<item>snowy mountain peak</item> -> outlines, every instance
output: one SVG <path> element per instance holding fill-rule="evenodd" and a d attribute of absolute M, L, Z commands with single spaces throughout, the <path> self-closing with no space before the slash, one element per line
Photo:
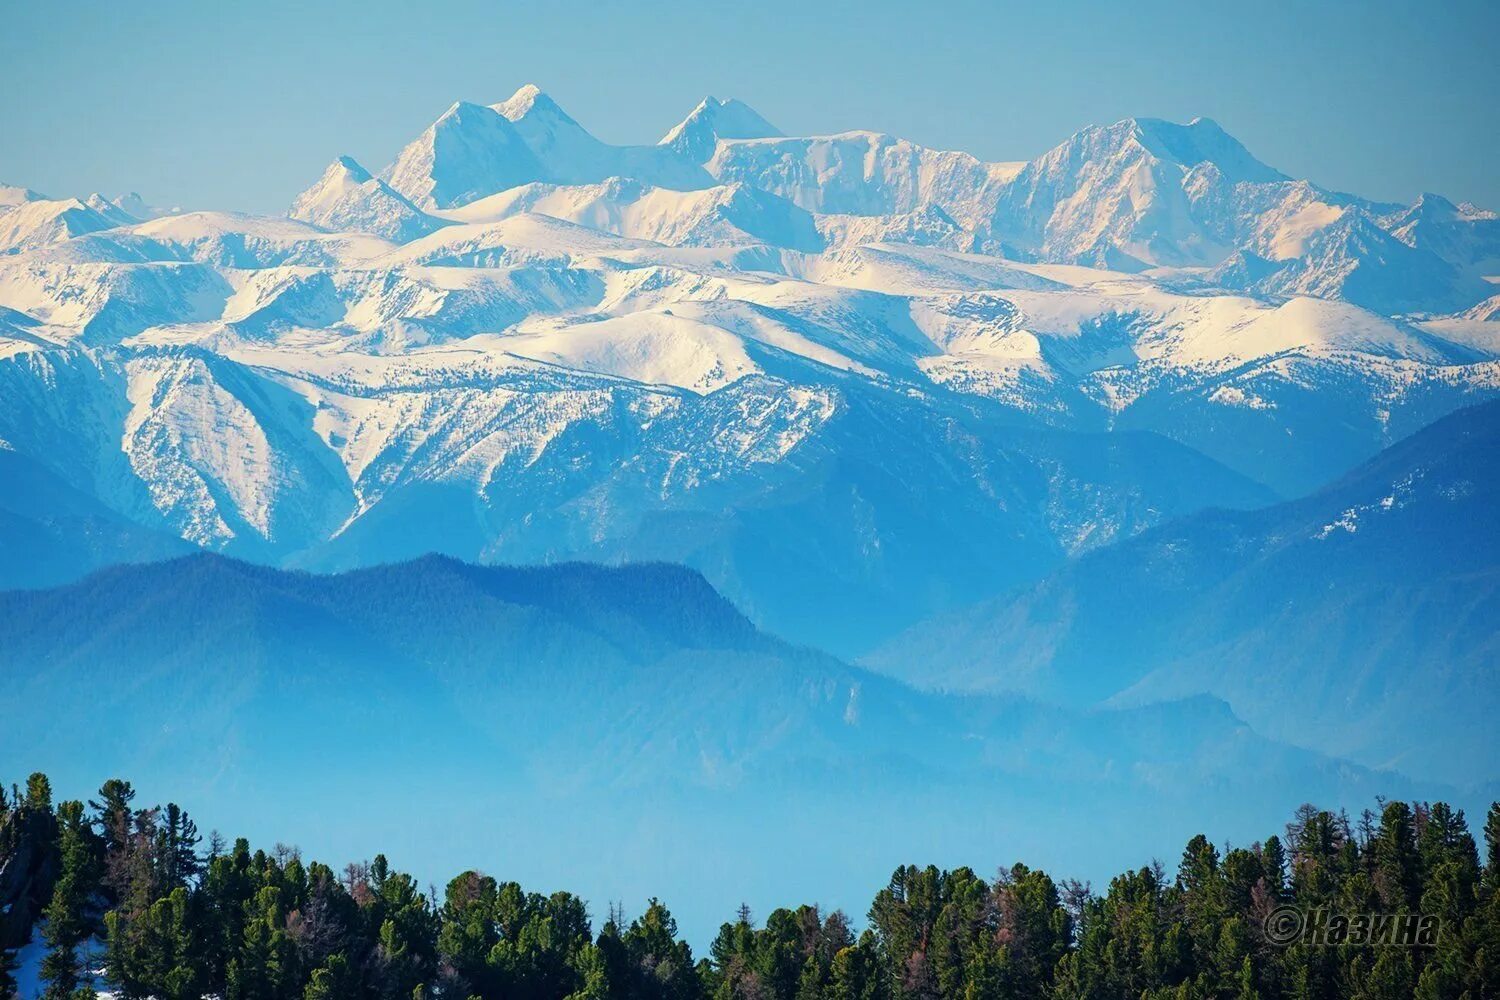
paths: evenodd
<path fill-rule="evenodd" d="M 83 201 L 83 205 L 97 213 L 103 218 L 116 225 L 127 225 L 139 220 L 123 210 L 114 202 L 106 198 L 101 194 L 97 192 L 91 194 Z"/>
<path fill-rule="evenodd" d="M 333 187 L 341 188 L 362 185 L 374 179 L 372 174 L 350 156 L 342 155 L 335 159 L 324 172 L 315 186 L 299 196 L 299 203 L 307 198 L 311 193 Z"/>
<path fill-rule="evenodd" d="M 66 241 L 72 238 L 132 223 L 137 221 L 97 195 L 92 195 L 87 203 L 77 198 L 24 200 L 0 211 L 0 253 L 16 253 Z"/>
<path fill-rule="evenodd" d="M 681 122 L 666 133 L 658 145 L 672 147 L 695 161 L 705 162 L 711 158 L 718 139 L 756 139 L 780 137 L 784 134 L 748 105 L 736 99 L 721 100 L 709 95 Z"/>
<path fill-rule="evenodd" d="M 516 122 L 530 115 L 536 115 L 555 118 L 573 122 L 573 120 L 553 99 L 534 84 L 528 83 L 519 88 L 509 99 L 490 106 L 511 121 Z"/>
<path fill-rule="evenodd" d="M 1439 194 L 1424 191 L 1411 206 L 1396 219 L 1393 228 L 1397 229 L 1418 221 L 1433 223 L 1464 223 L 1494 220 L 1498 217 L 1495 212 L 1483 209 L 1469 202 L 1458 204 Z"/>
<path fill-rule="evenodd" d="M 26 202 L 46 200 L 44 195 L 25 187 L 0 184 L 0 208 L 13 207 Z"/>
<path fill-rule="evenodd" d="M 1263 163 L 1253 156 L 1246 147 L 1210 118 L 1196 117 L 1185 125 L 1155 118 L 1137 118 L 1127 120 L 1134 132 L 1154 155 L 1190 168 L 1202 163 L 1212 163 L 1229 182 L 1247 181 L 1263 183 L 1292 180 L 1288 176 Z"/>
<path fill-rule="evenodd" d="M 112 200 L 112 204 L 135 220 L 144 222 L 166 215 L 180 212 L 179 208 L 163 208 L 149 204 L 139 193 L 131 191 Z"/>
<path fill-rule="evenodd" d="M 422 209 L 455 207 L 502 189 L 538 179 L 541 168 L 511 122 L 494 109 L 465 101 L 456 102 L 415 140 L 400 151 L 395 161 L 380 175 L 393 189 Z"/>
<path fill-rule="evenodd" d="M 428 234 L 440 226 L 442 222 L 425 214 L 408 199 L 374 176 L 353 158 L 346 155 L 337 158 L 314 185 L 298 196 L 288 214 L 291 218 L 333 231 L 367 233 L 400 242 L 406 242 Z"/>
<path fill-rule="evenodd" d="M 1253 229 L 1235 201 L 1256 195 L 1275 205 L 1277 193 L 1263 189 L 1284 184 L 1291 179 L 1261 162 L 1210 118 L 1195 118 L 1186 125 L 1153 118 L 1129 118 L 1110 125 L 1085 128 L 1024 167 L 1001 196 L 992 230 L 1002 242 L 1032 252 L 1045 259 L 1138 270 L 1138 265 L 1213 266 L 1229 257 L 1241 240 L 1240 228 Z M 1264 186 L 1250 193 L 1239 190 L 1241 185 Z"/>
<path fill-rule="evenodd" d="M 372 179 L 373 175 L 349 155 L 340 155 L 330 167 L 328 173 L 340 171 L 355 183 L 364 183 Z"/>
<path fill-rule="evenodd" d="M 1459 215 L 1459 209 L 1452 201 L 1441 195 L 1430 192 L 1424 192 L 1418 196 L 1412 208 L 1419 211 Z"/>
<path fill-rule="evenodd" d="M 451 104 L 433 124 L 433 129 L 448 128 L 485 120 L 494 109 L 469 101 L 459 100 Z"/>
<path fill-rule="evenodd" d="M 540 171 L 535 179 L 585 183 L 599 180 L 601 173 L 621 172 L 607 166 L 613 148 L 597 139 L 567 113 L 549 96 L 534 85 L 528 83 L 505 101 L 490 107 L 511 123 L 520 139 L 535 158 Z"/>

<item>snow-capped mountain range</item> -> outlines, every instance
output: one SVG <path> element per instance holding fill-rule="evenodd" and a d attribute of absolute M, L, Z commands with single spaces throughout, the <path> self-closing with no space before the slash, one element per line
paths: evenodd
<path fill-rule="evenodd" d="M 1086 129 L 1030 162 L 993 163 L 871 132 L 789 138 L 742 102 L 707 98 L 655 145 L 613 146 L 597 139 L 532 86 L 496 105 L 454 104 L 378 173 L 342 156 L 278 218 L 151 209 L 139 196 L 53 200 L 21 188 L 0 188 L 0 445 L 57 494 L 79 497 L 100 536 L 82 561 L 0 544 L 0 582 L 64 580 L 114 556 L 112 523 L 275 564 L 338 568 L 435 551 L 486 561 L 662 558 L 690 563 L 772 631 L 853 652 L 930 613 L 997 593 L 1078 553 L 1208 505 L 1249 506 L 1309 491 L 1456 407 L 1500 395 L 1500 217 L 1429 194 L 1405 207 L 1329 191 L 1266 166 L 1214 122 L 1135 119 Z M 0 532 L 43 538 L 46 513 L 0 519 Z"/>

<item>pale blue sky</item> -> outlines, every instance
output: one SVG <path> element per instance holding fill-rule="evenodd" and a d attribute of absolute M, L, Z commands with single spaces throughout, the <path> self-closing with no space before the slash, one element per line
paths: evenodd
<path fill-rule="evenodd" d="M 653 141 L 706 94 L 740 97 L 792 135 L 867 127 L 993 159 L 1024 159 L 1039 153 L 1082 126 L 1134 115 L 1215 118 L 1267 163 L 1325 185 L 1382 199 L 1407 200 L 1426 189 L 1500 209 L 1500 6 L 1489 0 L 1442 3 L 1062 3 L 1023 7 L 978 2 L 746 3 L 282 3 L 37 3 L 0 0 L 0 180 L 57 195 L 138 190 L 151 201 L 188 206 L 278 212 L 338 154 L 349 153 L 374 170 L 456 98 L 492 103 L 526 82 L 536 82 L 598 136 L 614 142 Z"/>

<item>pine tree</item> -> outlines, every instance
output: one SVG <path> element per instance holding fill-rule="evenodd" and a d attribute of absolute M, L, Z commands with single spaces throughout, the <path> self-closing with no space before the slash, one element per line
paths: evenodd
<path fill-rule="evenodd" d="M 147 918 L 146 939 L 154 991 L 164 1000 L 199 1000 L 205 992 L 206 970 L 202 959 L 197 917 L 191 896 L 186 888 L 178 886 L 166 898 L 158 900 L 152 905 Z"/>
<path fill-rule="evenodd" d="M 1285 850 L 1279 837 L 1273 835 L 1267 838 L 1260 852 L 1263 874 L 1267 888 L 1274 899 L 1279 899 L 1285 890 L 1287 861 Z"/>
<path fill-rule="evenodd" d="M 678 939 L 676 922 L 667 908 L 658 899 L 652 898 L 643 916 L 634 921 L 620 939 L 635 971 L 633 990 L 638 996 L 652 1000 L 690 1000 L 701 994 L 701 985 L 688 943 Z"/>
<path fill-rule="evenodd" d="M 574 964 L 580 983 L 577 989 L 564 1000 L 606 1000 L 618 994 L 611 982 L 608 965 L 601 950 L 597 944 L 591 943 L 586 947 L 581 949 Z"/>
<path fill-rule="evenodd" d="M 340 952 L 330 956 L 324 964 L 313 972 L 303 994 L 304 1000 L 342 1000 L 356 995 L 357 989 L 356 981 L 347 958 Z"/>
<path fill-rule="evenodd" d="M 1415 841 L 1412 810 L 1404 801 L 1391 801 L 1383 809 L 1374 844 L 1375 886 L 1384 907 L 1391 912 L 1405 913 L 1414 911 L 1420 895 L 1420 864 Z"/>
<path fill-rule="evenodd" d="M 296 980 L 293 947 L 286 935 L 279 891 L 275 886 L 265 886 L 258 891 L 246 905 L 246 917 L 243 939 L 235 955 L 230 960 L 226 980 L 225 1000 L 278 1000 Z"/>
<path fill-rule="evenodd" d="M 880 1000 L 885 995 L 882 989 L 883 980 L 879 967 L 879 946 L 875 934 L 867 929 L 856 944 L 843 948 L 835 955 L 830 968 L 829 1000 Z"/>
<path fill-rule="evenodd" d="M 40 812 L 50 811 L 52 807 L 52 792 L 50 780 L 45 774 L 38 772 L 32 774 L 28 777 L 23 807 Z"/>
<path fill-rule="evenodd" d="M 85 972 L 78 948 L 89 935 L 90 927 L 87 909 L 92 887 L 96 882 L 97 859 L 80 801 L 65 801 L 58 806 L 60 872 L 44 915 L 46 920 L 44 938 L 49 950 L 42 963 L 41 976 L 48 986 L 43 995 L 46 1000 L 68 1000 L 84 983 Z"/>
<path fill-rule="evenodd" d="M 95 824 L 104 842 L 106 854 L 118 851 L 125 845 L 129 835 L 132 815 L 131 803 L 137 794 L 129 782 L 118 779 L 109 779 L 100 787 L 98 800 L 91 800 L 89 805 L 96 815 Z"/>
<path fill-rule="evenodd" d="M 156 855 L 161 873 L 161 884 L 168 889 L 186 885 L 199 877 L 202 871 L 202 862 L 196 850 L 201 840 L 195 824 L 176 803 L 169 803 L 157 831 Z"/>
<path fill-rule="evenodd" d="M 437 947 L 450 987 L 456 994 L 483 993 L 491 988 L 490 954 L 500 940 L 497 922 L 497 884 L 493 878 L 472 871 L 456 876 L 447 886 Z"/>
<path fill-rule="evenodd" d="M 442 908 L 384 859 L 347 867 L 343 883 L 326 864 L 304 865 L 295 848 L 255 851 L 242 839 L 226 852 L 219 840 L 202 868 L 192 821 L 177 807 L 130 810 L 133 792 L 125 782 L 106 783 L 90 821 L 77 801 L 51 806 L 50 782 L 38 773 L 20 790 L 0 796 L 0 872 L 19 851 L 53 866 L 44 926 L 46 1000 L 86 1000 L 90 995 L 78 948 L 96 928 L 103 904 L 108 976 L 122 1000 L 293 1000 L 446 998 L 544 1000 L 1006 1000 L 1010 998 L 1188 1000 L 1500 998 L 1500 803 L 1490 809 L 1485 825 L 1484 862 L 1460 810 L 1390 802 L 1358 821 L 1305 806 L 1289 826 L 1290 875 L 1280 839 L 1220 854 L 1204 836 L 1188 843 L 1174 881 L 1156 864 L 1114 878 L 1103 897 L 1017 864 L 988 882 L 967 869 L 900 867 L 870 906 L 871 927 L 855 939 L 843 914 L 806 906 L 776 909 L 758 929 L 747 908 L 721 927 L 706 959 L 696 963 L 667 908 L 656 900 L 627 928 L 615 907 L 593 941 L 584 903 L 565 891 L 546 896 L 469 871 L 450 882 Z M 1264 917 L 1284 900 L 1348 912 L 1397 904 L 1441 919 L 1436 946 L 1409 949 L 1275 944 L 1264 933 Z M 14 991 L 13 958 L 0 951 L 0 993 Z"/>
<path fill-rule="evenodd" d="M 1373 967 L 1367 975 L 1355 977 L 1359 984 L 1357 994 L 1361 1000 L 1408 1000 L 1414 995 L 1415 981 L 1410 954 L 1405 949 L 1393 948 L 1381 948 Z"/>
<path fill-rule="evenodd" d="M 1484 884 L 1491 893 L 1500 893 L 1500 802 L 1492 804 L 1488 812 L 1484 829 L 1484 838 L 1486 846 L 1484 876 Z"/>

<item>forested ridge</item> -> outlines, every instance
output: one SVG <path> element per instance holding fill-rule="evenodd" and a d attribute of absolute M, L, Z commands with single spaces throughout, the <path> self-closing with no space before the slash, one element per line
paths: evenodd
<path fill-rule="evenodd" d="M 111 779 L 91 801 L 54 801 L 49 779 L 38 773 L 0 797 L 0 996 L 17 992 L 17 948 L 37 933 L 46 951 L 39 968 L 48 1000 L 81 1000 L 105 989 L 123 998 L 258 1000 L 350 998 L 518 998 L 522 1000 L 898 1000 L 1009 998 L 1491 998 L 1500 996 L 1500 803 L 1490 807 L 1479 844 L 1461 812 L 1441 803 L 1380 802 L 1356 817 L 1303 806 L 1280 833 L 1245 847 L 1218 848 L 1202 834 L 1189 840 L 1173 873 L 1157 862 L 1117 876 L 1101 891 L 1018 864 L 987 879 L 967 868 L 900 867 L 874 898 L 860 930 L 846 914 L 809 905 L 774 910 L 761 922 L 745 907 L 721 927 L 706 956 L 694 956 L 664 902 L 654 899 L 635 917 L 613 906 L 597 927 L 583 900 L 563 890 L 546 896 L 473 870 L 458 875 L 441 890 L 425 888 L 381 857 L 335 869 L 279 844 L 268 851 L 202 834 L 180 806 L 142 807 L 129 783 Z M 1360 914 L 1420 915 L 1430 935 L 1360 939 L 1322 932 Z M 1285 913 L 1321 931 L 1283 935 Z"/>

